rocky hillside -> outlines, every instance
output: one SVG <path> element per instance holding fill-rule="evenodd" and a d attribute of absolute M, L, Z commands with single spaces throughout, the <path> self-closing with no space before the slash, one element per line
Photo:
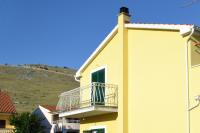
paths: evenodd
<path fill-rule="evenodd" d="M 9 93 L 13 100 L 18 112 L 31 111 L 40 104 L 56 105 L 58 101 L 58 97 L 61 92 L 78 87 L 80 85 L 74 79 L 75 70 L 67 67 L 58 67 L 36 64 L 38 65 L 21 65 L 11 66 L 6 64 L 4 65 L 0 65 L 0 89 Z"/>

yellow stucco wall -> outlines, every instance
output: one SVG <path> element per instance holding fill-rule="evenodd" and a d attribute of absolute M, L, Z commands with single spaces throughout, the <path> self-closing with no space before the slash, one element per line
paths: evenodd
<path fill-rule="evenodd" d="M 108 43 L 110 44 L 106 46 L 92 62 L 92 63 L 88 65 L 87 69 L 86 69 L 83 71 L 81 81 L 80 79 L 81 86 L 86 86 L 84 85 L 90 84 L 91 80 L 91 71 L 100 67 L 105 67 L 106 69 L 106 83 L 115 84 L 119 86 L 117 87 L 122 89 L 121 84 L 120 76 L 122 72 L 120 72 L 121 70 L 122 64 L 121 59 L 122 61 L 121 50 L 121 46 L 118 41 L 118 35 L 115 35 Z M 118 131 L 120 127 L 117 126 L 118 116 L 117 118 L 116 114 L 112 114 L 110 115 L 102 116 L 98 117 L 98 116 L 88 118 L 84 118 L 84 120 L 81 120 L 81 124 L 80 129 L 81 127 L 81 133 L 82 133 L 83 130 L 87 130 L 91 127 L 97 126 L 97 125 L 101 126 L 105 126 L 106 124 L 107 131 L 111 131 L 112 130 L 117 132 Z M 85 97 L 89 97 L 90 96 L 90 92 L 87 96 L 86 94 Z"/>
<path fill-rule="evenodd" d="M 94 128 L 98 126 L 99 127 L 105 127 L 106 129 L 106 133 L 118 133 L 117 122 L 117 120 L 116 120 L 118 116 L 117 113 L 113 113 L 115 114 L 110 114 L 97 116 L 93 117 L 89 117 L 82 119 L 80 125 L 81 125 L 80 128 L 80 133 L 84 132 L 82 131 L 84 130 L 88 130 L 92 128 Z"/>
<path fill-rule="evenodd" d="M 0 120 L 6 120 L 6 128 L 13 128 L 15 127 L 11 126 L 9 120 L 11 115 L 9 114 L 0 114 Z"/>
<path fill-rule="evenodd" d="M 117 84 L 118 86 L 118 114 L 113 113 L 113 114 L 90 117 L 81 119 L 81 123 L 80 128 L 82 133 L 83 130 L 88 130 L 96 126 L 105 126 L 107 133 L 188 133 L 190 122 L 190 127 L 191 133 L 196 133 L 200 132 L 200 128 L 198 118 L 200 113 L 198 109 L 192 110 L 189 114 L 189 120 L 188 122 L 187 85 L 187 54 L 186 45 L 188 37 L 182 37 L 179 31 L 144 29 L 124 29 L 123 16 L 119 16 L 118 29 L 117 33 L 100 52 L 81 73 L 81 78 L 80 80 L 81 86 L 85 86 L 91 82 L 91 72 L 100 67 L 106 67 L 106 83 Z M 190 52 L 196 50 L 191 41 L 189 48 L 189 91 L 190 106 L 196 105 L 193 97 L 200 94 L 200 85 L 198 81 L 200 76 L 200 66 L 194 66 L 200 64 L 200 54 Z M 87 93 L 84 97 L 89 97 L 91 93 Z"/>
<path fill-rule="evenodd" d="M 190 108 L 195 107 L 193 106 L 197 105 L 197 101 L 195 101 L 195 97 L 199 95 L 200 95 L 200 54 L 195 51 L 198 48 L 192 44 L 196 43 L 193 41 L 192 41 L 190 46 L 191 50 L 189 55 L 191 55 L 191 63 L 189 71 L 190 81 L 189 86 L 190 84 L 189 92 L 190 104 Z M 189 114 L 190 118 L 190 125 L 191 133 L 199 133 L 200 131 L 199 121 L 200 115 L 200 108 L 199 106 L 191 110 Z M 200 38 L 198 38 L 198 41 L 200 41 Z"/>
<path fill-rule="evenodd" d="M 118 85 L 118 113 L 117 117 L 113 120 L 112 121 L 108 121 L 105 117 L 101 116 L 102 119 L 105 118 L 105 121 L 98 122 L 98 118 L 101 118 L 99 117 L 94 117 L 89 120 L 91 121 L 87 123 L 85 119 L 86 124 L 82 124 L 80 125 L 81 129 L 81 133 L 83 129 L 88 131 L 88 127 L 93 125 L 93 126 L 97 125 L 102 126 L 106 125 L 106 127 L 107 133 L 115 131 L 118 133 L 127 132 L 128 128 L 127 120 L 128 116 L 128 110 L 126 109 L 128 105 L 127 104 L 123 104 L 127 102 L 128 101 L 123 99 L 127 99 L 127 93 L 126 95 L 127 86 L 128 85 L 123 82 L 126 80 L 127 76 L 126 74 L 128 65 L 124 64 L 127 60 L 128 59 L 124 56 L 127 56 L 127 51 L 128 45 L 121 45 L 124 43 L 128 44 L 127 43 L 127 39 L 125 39 L 127 36 L 127 31 L 124 27 L 125 21 L 129 21 L 129 17 L 125 15 L 121 14 L 118 19 L 118 31 L 116 34 L 107 44 L 100 52 L 91 63 L 87 66 L 85 70 L 82 71 L 81 75 L 82 77 L 80 81 L 81 85 L 82 86 L 83 86 L 91 82 L 91 71 L 98 68 L 102 66 L 106 68 L 106 83 L 114 84 Z M 113 114 L 109 114 L 114 116 L 115 116 L 114 112 Z"/>
<path fill-rule="evenodd" d="M 129 133 L 187 133 L 187 118 L 186 111 L 187 107 L 186 82 L 186 52 L 185 48 L 186 40 L 180 36 L 179 32 L 156 30 L 136 30 L 130 29 L 128 34 L 129 54 L 129 73 L 128 77 L 129 81 L 129 104 Z"/>
<path fill-rule="evenodd" d="M 128 29 L 128 97 L 128 115 L 128 132 L 131 133 L 135 132 L 142 133 L 150 132 L 159 133 L 175 133 L 179 132 L 186 133 L 187 129 L 187 119 L 186 110 L 187 106 L 186 83 L 186 59 L 185 61 L 186 54 L 185 47 L 186 39 L 180 36 L 179 32 L 169 31 L 147 30 L 142 30 Z M 120 77 L 120 69 L 122 68 L 120 60 L 121 56 L 120 51 L 121 47 L 118 41 L 118 33 L 92 62 L 82 74 L 81 85 L 84 85 L 90 83 L 90 72 L 94 69 L 103 66 L 107 66 L 107 83 L 122 85 Z M 91 117 L 90 120 L 84 119 L 85 123 L 83 125 L 81 120 L 81 130 L 86 130 L 93 126 L 100 125 L 107 125 L 107 132 L 116 130 L 116 133 L 121 133 L 119 125 L 123 125 L 123 121 L 117 117 L 111 121 L 104 121 L 98 122 L 99 118 L 103 119 L 104 115 L 100 117 Z M 119 109 L 118 114 L 124 114 Z M 122 90 L 125 88 L 118 88 Z M 119 96 L 119 98 L 123 96 Z"/>

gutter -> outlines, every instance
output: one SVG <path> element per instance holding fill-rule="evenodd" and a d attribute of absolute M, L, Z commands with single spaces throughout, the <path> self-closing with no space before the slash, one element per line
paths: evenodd
<path fill-rule="evenodd" d="M 78 78 L 75 74 L 74 77 L 75 81 L 80 82 L 80 75 Z"/>

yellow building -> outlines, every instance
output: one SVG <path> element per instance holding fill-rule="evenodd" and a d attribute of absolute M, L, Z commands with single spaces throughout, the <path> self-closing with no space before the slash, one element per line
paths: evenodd
<path fill-rule="evenodd" d="M 153 24 L 131 23 L 130 20 L 129 10 L 125 7 L 121 7 L 118 19 L 118 24 L 86 61 L 77 72 L 75 76 L 76 80 L 80 81 L 80 87 L 61 94 L 57 107 L 60 117 L 75 118 L 80 118 L 80 132 L 83 133 L 200 133 L 200 125 L 199 121 L 200 113 L 200 107 L 198 107 L 200 102 L 200 84 L 199 80 L 200 76 L 200 28 L 196 26 L 192 25 L 160 24 Z"/>
<path fill-rule="evenodd" d="M 11 99 L 8 94 L 9 93 L 4 92 L 0 90 L 0 133 L 11 133 L 13 128 L 15 127 L 11 126 L 9 120 L 12 114 L 16 113 L 16 110 L 13 104 Z"/>

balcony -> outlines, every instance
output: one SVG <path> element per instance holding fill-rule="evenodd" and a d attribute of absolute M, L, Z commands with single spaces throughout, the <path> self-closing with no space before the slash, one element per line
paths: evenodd
<path fill-rule="evenodd" d="M 0 128 L 0 133 L 13 133 L 13 129 L 4 128 Z"/>
<path fill-rule="evenodd" d="M 56 132 L 60 132 L 65 130 L 68 131 L 79 131 L 80 129 L 80 120 L 76 119 L 67 119 L 63 118 L 58 120 L 53 121 L 52 131 Z"/>
<path fill-rule="evenodd" d="M 111 84 L 107 84 L 94 82 L 89 85 L 82 87 L 77 88 L 63 93 L 60 96 L 60 97 L 59 101 L 57 105 L 57 109 L 59 112 L 59 117 L 76 118 L 80 118 L 110 113 L 117 112 L 118 104 L 118 89 L 117 85 Z"/>

